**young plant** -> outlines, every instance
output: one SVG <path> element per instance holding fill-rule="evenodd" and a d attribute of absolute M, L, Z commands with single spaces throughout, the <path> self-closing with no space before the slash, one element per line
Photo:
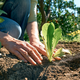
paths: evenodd
<path fill-rule="evenodd" d="M 62 49 L 62 48 L 57 51 L 54 55 L 55 56 L 53 56 L 53 53 L 56 46 L 58 42 L 62 35 L 62 31 L 61 28 L 59 28 L 55 29 L 55 27 L 53 23 L 52 22 L 50 23 L 45 23 L 42 27 L 42 31 L 41 35 L 42 33 L 42 38 L 44 43 L 47 55 L 48 58 L 50 62 L 51 62 L 53 58 L 54 57 L 61 56 L 64 54 L 60 52 Z"/>

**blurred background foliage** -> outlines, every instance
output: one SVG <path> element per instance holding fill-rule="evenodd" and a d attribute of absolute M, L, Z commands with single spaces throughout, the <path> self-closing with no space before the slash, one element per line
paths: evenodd
<path fill-rule="evenodd" d="M 39 28 L 39 33 L 41 31 L 42 27 L 42 26 L 44 23 L 48 23 L 53 22 L 54 23 L 56 28 L 60 27 L 62 30 L 62 34 L 64 38 L 68 38 L 69 40 L 73 40 L 75 37 L 76 39 L 80 38 L 79 33 L 80 35 L 80 30 L 79 32 L 80 26 L 80 8 L 75 6 L 74 0 L 68 0 L 70 1 L 64 0 L 38 0 L 38 3 L 37 8 L 38 6 L 37 13 L 37 17 Z M 75 11 L 76 12 L 77 10 L 77 17 L 76 15 Z M 80 39 L 78 40 L 79 42 L 80 40 Z"/>

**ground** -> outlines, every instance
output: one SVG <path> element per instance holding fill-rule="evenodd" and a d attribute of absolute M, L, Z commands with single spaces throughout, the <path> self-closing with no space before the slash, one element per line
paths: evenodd
<path fill-rule="evenodd" d="M 73 54 L 73 56 L 71 56 L 67 54 L 67 57 L 63 57 L 61 61 L 57 61 L 53 62 L 50 63 L 47 58 L 44 57 L 44 59 L 42 65 L 40 65 L 34 66 L 28 63 L 24 63 L 24 62 L 18 59 L 16 59 L 18 58 L 8 52 L 5 48 L 1 48 L 0 53 L 0 80 L 80 80 L 80 43 L 78 42 L 59 42 L 59 44 L 55 47 L 58 48 L 63 47 L 63 48 L 71 50 Z M 75 56 L 74 54 L 75 52 Z"/>

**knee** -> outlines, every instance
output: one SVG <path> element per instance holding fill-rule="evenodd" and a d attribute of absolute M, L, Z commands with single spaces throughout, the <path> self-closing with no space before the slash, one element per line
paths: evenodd
<path fill-rule="evenodd" d="M 19 24 L 13 24 L 13 25 L 9 27 L 8 32 L 12 37 L 19 39 L 20 35 L 21 37 L 22 31 L 22 30 Z"/>
<path fill-rule="evenodd" d="M 12 29 L 9 31 L 9 34 L 13 36 L 15 38 L 19 39 L 20 35 L 21 37 L 22 31 L 21 27 L 17 24 L 18 25 L 13 25 Z"/>
<path fill-rule="evenodd" d="M 19 39 L 20 35 L 21 37 L 22 31 L 22 30 L 19 24 L 16 22 L 10 19 L 3 17 L 2 17 L 4 20 L 5 21 L 1 23 L 0 27 L 0 31 L 4 32 L 5 33 L 10 33 L 8 34 L 15 38 Z"/>

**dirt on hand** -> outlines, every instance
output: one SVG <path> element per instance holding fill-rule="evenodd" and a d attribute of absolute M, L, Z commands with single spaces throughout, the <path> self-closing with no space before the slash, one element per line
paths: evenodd
<path fill-rule="evenodd" d="M 9 53 L 9 51 L 4 48 L 5 47 L 1 48 L 0 53 L 0 80 L 80 80 L 80 43 L 76 42 L 69 42 L 71 43 L 65 42 L 59 42 L 56 47 L 58 49 L 62 47 L 62 48 L 71 50 L 73 55 L 74 56 L 70 56 L 68 53 L 66 57 L 62 57 L 62 60 L 61 61 L 49 62 L 47 58 L 43 56 L 44 60 L 43 58 L 43 62 L 42 65 L 40 65 L 34 66 L 29 63 L 25 63 L 21 60 L 20 60 L 15 56 Z"/>

